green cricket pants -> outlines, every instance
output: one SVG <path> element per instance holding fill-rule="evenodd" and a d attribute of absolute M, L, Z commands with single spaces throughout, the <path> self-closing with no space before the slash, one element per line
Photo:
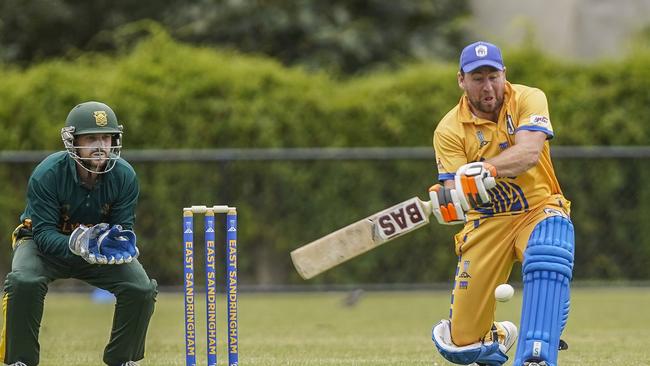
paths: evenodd
<path fill-rule="evenodd" d="M 104 351 L 103 360 L 108 365 L 119 365 L 124 362 L 141 360 L 144 356 L 146 332 L 153 312 L 157 289 L 156 281 L 150 279 L 140 263 L 136 260 L 129 264 L 113 265 L 98 265 L 86 263 L 81 257 L 72 255 L 64 258 L 43 255 L 30 237 L 20 240 L 13 253 L 12 270 L 7 276 L 4 284 L 3 309 L 4 323 L 0 340 L 0 361 L 9 364 L 20 361 L 30 366 L 38 365 L 40 347 L 38 339 L 45 299 L 49 283 L 57 279 L 72 278 L 82 280 L 92 285 L 111 292 L 116 296 L 116 302 L 110 340 Z M 70 313 L 69 317 L 74 317 L 75 313 Z"/>

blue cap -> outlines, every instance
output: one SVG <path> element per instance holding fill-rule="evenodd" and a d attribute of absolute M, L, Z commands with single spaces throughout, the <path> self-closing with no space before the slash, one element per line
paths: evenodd
<path fill-rule="evenodd" d="M 487 42 L 479 41 L 466 46 L 463 50 L 460 57 L 460 69 L 464 72 L 470 72 L 482 66 L 490 66 L 495 68 L 498 70 L 504 70 L 504 65 L 501 50 L 495 45 Z"/>

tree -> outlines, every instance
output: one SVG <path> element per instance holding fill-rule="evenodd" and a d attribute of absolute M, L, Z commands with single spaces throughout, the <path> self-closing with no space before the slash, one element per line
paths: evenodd
<path fill-rule="evenodd" d="M 25 64 L 53 57 L 63 56 L 74 50 L 91 51 L 112 49 L 115 45 L 110 34 L 119 26 L 145 18 L 161 21 L 168 12 L 183 2 L 179 0 L 145 0 L 139 1 L 117 0 L 112 1 L 106 0 L 77 1 L 71 0 L 35 0 L 31 1 L 9 0 L 1 0 L 0 5 L 0 56 L 3 60 Z"/>
<path fill-rule="evenodd" d="M 181 17 L 170 19 L 178 36 L 182 39 L 194 42 L 224 45 L 244 51 L 267 54 L 289 65 L 298 64 L 313 68 L 331 68 L 350 73 L 377 66 L 390 65 L 415 59 L 444 59 L 455 58 L 462 43 L 462 17 L 468 13 L 466 1 L 442 0 L 410 1 L 360 0 L 266 1 L 251 0 L 234 1 L 205 0 L 182 13 Z"/>
<path fill-rule="evenodd" d="M 265 54 L 280 60 L 286 65 L 297 65 L 346 73 L 353 73 L 379 67 L 393 66 L 406 61 L 429 59 L 454 59 L 463 42 L 463 19 L 468 13 L 467 1 L 450 0 L 395 0 L 308 0 L 304 1 L 260 0 L 201 0 L 190 3 L 177 0 L 110 1 L 96 0 L 81 2 L 70 0 L 38 0 L 26 2 L 15 0 L 3 0 L 0 6 L 0 56 L 3 60 L 26 64 L 50 57 L 68 55 L 73 50 L 89 51 L 114 49 L 119 46 L 113 34 L 120 25 L 143 19 L 151 19 L 162 23 L 174 37 L 191 43 L 234 48 L 245 52 Z"/>

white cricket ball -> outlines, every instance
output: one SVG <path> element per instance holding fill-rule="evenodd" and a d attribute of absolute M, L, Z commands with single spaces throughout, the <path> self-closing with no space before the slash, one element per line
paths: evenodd
<path fill-rule="evenodd" d="M 514 294 L 514 289 L 511 285 L 507 284 L 502 284 L 498 286 L 497 286 L 494 292 L 496 300 L 500 302 L 506 302 L 510 300 L 513 296 Z"/>

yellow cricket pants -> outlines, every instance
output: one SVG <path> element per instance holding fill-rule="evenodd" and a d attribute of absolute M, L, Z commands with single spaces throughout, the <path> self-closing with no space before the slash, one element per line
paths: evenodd
<path fill-rule="evenodd" d="M 545 218 L 556 215 L 569 216 L 570 202 L 560 195 L 554 195 L 546 201 L 527 212 L 515 215 L 491 217 L 467 222 L 464 227 L 455 237 L 455 249 L 459 259 L 452 294 L 450 313 L 452 340 L 458 347 L 481 341 L 490 331 L 495 318 L 496 302 L 493 290 L 500 284 L 508 282 L 513 265 L 517 261 L 522 262 L 529 238 L 536 225 Z"/>

